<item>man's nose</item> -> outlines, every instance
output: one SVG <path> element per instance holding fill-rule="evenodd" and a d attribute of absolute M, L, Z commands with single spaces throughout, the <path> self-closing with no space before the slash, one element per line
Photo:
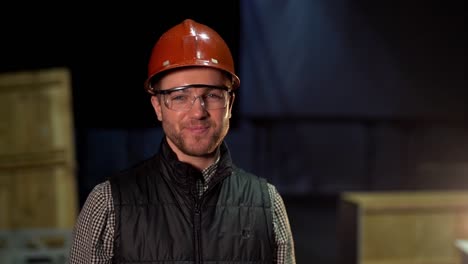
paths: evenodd
<path fill-rule="evenodd" d="M 190 111 L 198 115 L 202 115 L 206 114 L 207 111 L 205 107 L 205 103 L 202 97 L 200 96 L 196 96 L 198 97 L 195 97 L 193 102 L 192 107 Z"/>

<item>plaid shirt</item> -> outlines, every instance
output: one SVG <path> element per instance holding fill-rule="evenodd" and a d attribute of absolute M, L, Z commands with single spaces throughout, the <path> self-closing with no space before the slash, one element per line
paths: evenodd
<path fill-rule="evenodd" d="M 112 264 L 115 220 L 114 207 L 111 192 L 111 186 L 108 180 L 95 186 L 89 195 L 79 215 L 73 231 L 73 239 L 68 263 L 73 264 Z M 279 264 L 295 264 L 295 259 L 294 244 L 289 222 L 284 203 L 279 193 L 273 185 L 268 184 L 270 197 L 273 202 L 273 223 L 276 247 L 275 250 L 274 263 Z M 202 171 L 204 179 L 204 181 L 198 181 L 197 186 L 201 195 L 207 187 L 210 179 L 216 170 L 217 166 L 217 161 L 214 164 Z"/>

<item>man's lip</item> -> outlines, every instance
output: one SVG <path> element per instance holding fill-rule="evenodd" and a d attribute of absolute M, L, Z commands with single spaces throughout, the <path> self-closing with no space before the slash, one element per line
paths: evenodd
<path fill-rule="evenodd" d="M 209 127 L 207 126 L 190 126 L 185 128 L 188 129 L 188 130 L 197 132 L 198 131 L 203 131 L 208 130 Z"/>

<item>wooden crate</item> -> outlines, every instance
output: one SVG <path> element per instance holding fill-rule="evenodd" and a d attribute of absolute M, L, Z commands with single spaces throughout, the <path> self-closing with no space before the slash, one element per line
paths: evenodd
<path fill-rule="evenodd" d="M 76 163 L 75 158 L 72 99 L 71 94 L 71 77 L 69 71 L 64 68 L 54 68 L 41 70 L 4 73 L 0 74 L 0 229 L 43 228 L 72 228 L 77 214 L 77 194 L 75 174 Z"/>
<path fill-rule="evenodd" d="M 455 241 L 459 239 L 468 238 L 468 192 L 446 191 L 416 191 L 414 192 L 351 192 L 343 193 L 340 200 L 338 225 L 340 263 L 349 264 L 460 264 L 460 256 L 455 246 Z"/>

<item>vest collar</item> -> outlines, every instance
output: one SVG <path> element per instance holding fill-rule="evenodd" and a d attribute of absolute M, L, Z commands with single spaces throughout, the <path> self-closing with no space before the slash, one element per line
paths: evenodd
<path fill-rule="evenodd" d="M 198 179 L 202 180 L 203 178 L 202 172 L 191 165 L 187 163 L 179 161 L 176 154 L 169 145 L 166 137 L 163 137 L 160 144 L 160 152 L 162 160 L 166 168 L 162 175 L 164 175 L 179 188 L 181 188 L 184 193 L 198 196 L 196 188 L 196 180 Z M 232 162 L 230 152 L 226 143 L 223 141 L 219 147 L 220 155 L 217 169 L 210 180 L 210 186 L 215 184 L 224 178 L 230 175 L 232 171 Z"/>

